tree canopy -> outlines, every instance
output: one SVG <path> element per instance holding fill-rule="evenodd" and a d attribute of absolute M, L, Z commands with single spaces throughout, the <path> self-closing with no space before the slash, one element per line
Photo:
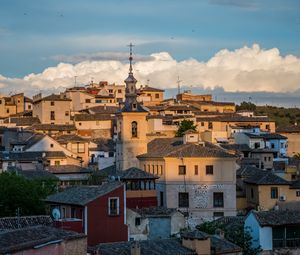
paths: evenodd
<path fill-rule="evenodd" d="M 184 120 L 180 122 L 178 126 L 178 129 L 176 133 L 176 137 L 182 137 L 186 131 L 192 129 L 190 130 L 195 130 L 196 132 L 196 127 L 197 127 L 192 120 Z"/>
<path fill-rule="evenodd" d="M 52 179 L 37 179 L 31 180 L 27 179 L 22 176 L 12 173 L 5 172 L 0 174 L 0 217 L 16 216 L 17 210 L 19 207 L 20 215 L 30 215 L 45 214 L 45 204 L 43 200 L 49 195 L 57 191 L 57 181 Z"/>

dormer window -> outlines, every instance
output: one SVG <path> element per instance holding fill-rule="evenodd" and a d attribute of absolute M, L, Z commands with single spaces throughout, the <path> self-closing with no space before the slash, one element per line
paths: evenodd
<path fill-rule="evenodd" d="M 133 102 L 132 107 L 135 111 L 137 107 L 137 105 L 138 104 L 134 103 Z"/>
<path fill-rule="evenodd" d="M 132 137 L 137 137 L 137 123 L 138 122 L 134 121 L 131 123 L 132 131 Z"/>

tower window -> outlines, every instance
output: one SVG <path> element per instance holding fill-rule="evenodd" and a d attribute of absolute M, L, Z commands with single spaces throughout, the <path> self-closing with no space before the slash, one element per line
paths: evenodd
<path fill-rule="evenodd" d="M 132 137 L 137 137 L 137 123 L 138 122 L 134 121 L 131 123 L 132 129 Z"/>

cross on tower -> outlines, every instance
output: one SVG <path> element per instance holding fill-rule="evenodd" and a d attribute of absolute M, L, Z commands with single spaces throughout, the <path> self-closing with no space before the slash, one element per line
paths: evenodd
<path fill-rule="evenodd" d="M 130 52 L 129 63 L 130 61 L 129 73 L 132 74 L 132 69 L 133 71 L 132 66 L 132 59 L 133 61 L 132 53 L 132 49 L 135 45 L 134 46 L 131 42 L 128 46 L 130 48 Z"/>

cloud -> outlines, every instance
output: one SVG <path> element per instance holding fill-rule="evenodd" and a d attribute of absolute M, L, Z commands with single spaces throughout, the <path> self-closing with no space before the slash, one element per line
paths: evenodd
<path fill-rule="evenodd" d="M 61 62 L 80 63 L 78 62 L 89 61 L 105 61 L 114 60 L 124 62 L 124 61 L 128 61 L 128 53 L 122 52 L 97 52 L 95 53 L 85 53 L 73 55 L 57 55 L 50 58 L 52 59 Z M 154 58 L 150 56 L 139 55 L 135 55 L 135 61 L 147 61 L 154 60 Z"/>
<path fill-rule="evenodd" d="M 175 88 L 178 75 L 182 81 L 182 85 L 191 86 L 195 88 L 212 89 L 222 87 L 226 92 L 242 91 L 249 92 L 253 91 L 260 92 L 266 91 L 273 92 L 291 92 L 295 91 L 299 88 L 300 80 L 300 59 L 292 55 L 282 56 L 277 48 L 269 49 L 262 49 L 259 45 L 255 44 L 250 47 L 245 46 L 232 51 L 225 49 L 218 52 L 206 62 L 202 62 L 195 59 L 188 59 L 181 61 L 175 60 L 169 53 L 165 52 L 154 53 L 149 56 L 144 56 L 140 59 L 134 60 L 134 74 L 140 84 L 145 84 L 149 78 L 150 85 L 160 88 Z M 113 57 L 113 53 L 107 53 L 106 58 L 109 59 L 115 58 L 120 60 L 105 60 L 105 54 L 102 53 L 96 56 L 104 60 L 92 61 L 88 60 L 80 62 L 76 64 L 66 63 L 60 63 L 56 66 L 46 68 L 43 72 L 35 74 L 29 74 L 20 79 L 5 77 L 0 75 L 0 85 L 2 93 L 8 93 L 14 91 L 24 91 L 31 95 L 40 91 L 60 91 L 67 87 L 74 86 L 74 76 L 77 76 L 77 85 L 83 85 L 88 84 L 91 79 L 95 81 L 107 80 L 108 82 L 122 84 L 128 73 L 128 63 L 123 62 L 125 55 L 117 53 Z M 83 55 L 77 59 L 88 59 L 93 54 Z"/>

